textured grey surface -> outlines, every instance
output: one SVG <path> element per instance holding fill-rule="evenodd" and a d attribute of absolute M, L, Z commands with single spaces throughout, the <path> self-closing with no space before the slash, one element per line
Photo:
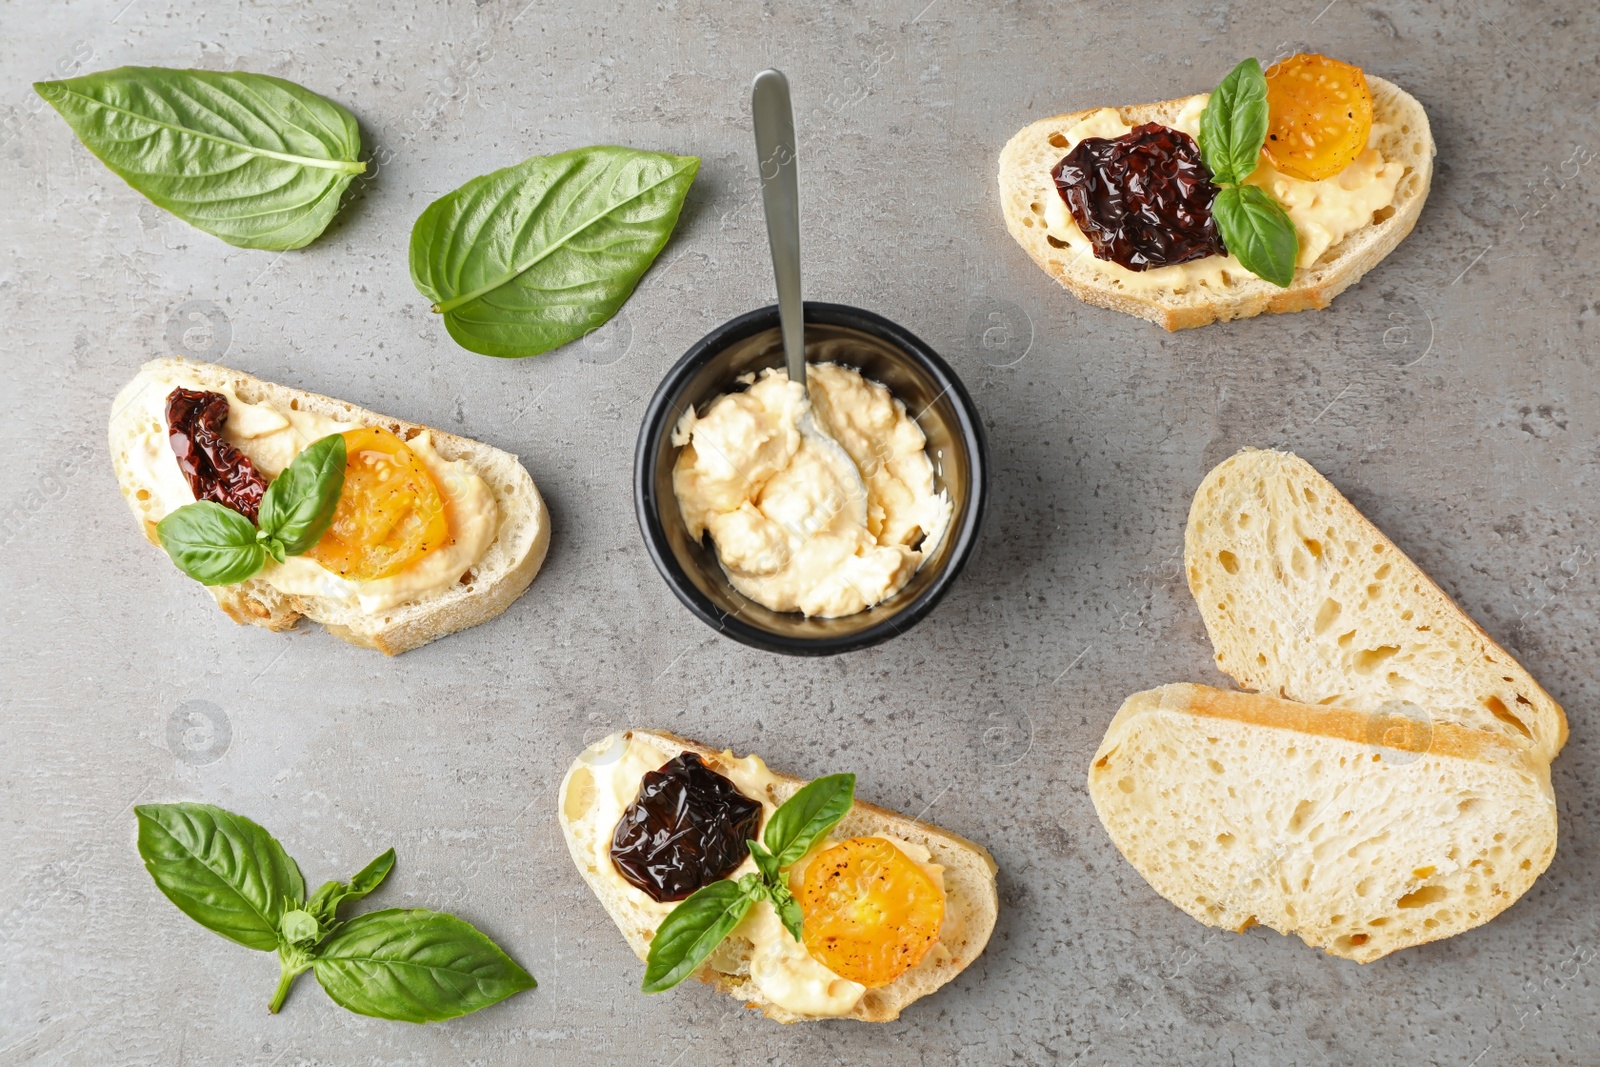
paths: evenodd
<path fill-rule="evenodd" d="M 4 742 L 0 752 L 0 1064 L 1023 1063 L 1600 1063 L 1596 811 L 1596 475 L 1600 475 L 1596 15 L 1589 0 L 1250 4 L 874 4 L 407 2 L 180 5 L 144 0 L 34 7 L 12 0 L 0 9 L 0 312 L 5 328 L 3 469 Z M 1314 462 L 1524 663 L 1569 711 L 1573 737 L 1554 769 L 1563 840 L 1551 869 L 1522 901 L 1487 927 L 1360 968 L 1259 928 L 1239 937 L 1202 927 L 1157 897 L 1108 843 L 1083 789 L 1087 760 L 1124 695 L 1169 680 L 1221 681 L 1179 569 L 1188 497 L 1208 466 L 1244 444 L 1290 446 Z M 720 640 L 675 602 L 644 556 L 632 515 L 629 463 L 642 406 L 668 364 L 716 323 L 771 299 L 745 103 L 750 75 L 780 64 L 794 83 L 802 150 L 808 297 L 858 303 L 904 322 L 947 354 L 986 413 L 995 468 L 992 505 L 978 554 L 948 600 L 914 632 L 878 649 L 815 663 L 774 658 Z M 855 769 L 862 795 L 986 842 L 1001 865 L 1002 916 L 987 953 L 959 980 L 891 1025 L 776 1026 L 699 987 L 642 997 L 639 966 L 570 866 L 551 812 L 560 772 L 585 741 L 630 723 L 664 727 L 810 774 Z M 177 351 L 488 440 L 521 455 L 552 506 L 551 557 L 531 590 L 499 620 L 391 661 L 307 628 L 288 637 L 236 626 L 139 537 L 118 494 L 103 443 L 110 398 L 143 360 Z M 1330 310 L 1167 335 L 1144 322 L 1080 305 L 1033 266 L 1004 232 L 992 184 L 998 150 L 1012 131 L 1043 114 L 1203 91 L 1243 54 L 1270 57 L 1302 46 L 1349 59 L 1409 89 L 1427 105 L 1440 149 L 1432 197 L 1412 238 Z M 542 981 L 539 989 L 465 1020 L 423 1028 L 347 1016 L 305 977 L 280 1017 L 266 1015 L 274 962 L 199 930 L 156 893 L 133 851 L 133 803 L 186 797 L 250 814 L 281 837 L 313 882 L 348 874 L 392 844 L 400 864 L 376 900 L 456 910 L 499 938 Z M 408 281 L 410 224 L 427 202 L 471 177 L 534 154 L 611 141 L 704 157 L 680 229 L 615 326 L 547 357 L 501 363 L 456 348 Z M 380 164 L 321 241 L 288 255 L 237 250 L 174 221 L 106 171 L 27 87 L 36 78 L 127 63 L 253 70 L 291 78 L 352 108 Z"/>

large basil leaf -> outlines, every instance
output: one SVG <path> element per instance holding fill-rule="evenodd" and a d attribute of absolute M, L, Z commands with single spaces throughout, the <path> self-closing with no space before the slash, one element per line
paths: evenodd
<path fill-rule="evenodd" d="M 319 948 L 312 964 L 317 978 L 332 999 L 349 1010 L 369 1016 L 420 1023 L 450 1019 L 482 1008 L 536 985 L 535 980 L 482 933 L 456 916 L 424 910 L 390 909 L 361 915 L 340 926 Z"/>
<path fill-rule="evenodd" d="M 647 993 L 657 993 L 673 988 L 693 974 L 742 919 L 757 898 L 744 884 L 724 879 L 703 887 L 676 906 L 665 918 L 656 931 L 650 945 L 641 989 Z"/>
<path fill-rule="evenodd" d="M 1212 212 L 1227 250 L 1240 260 L 1243 266 L 1258 276 L 1281 287 L 1288 287 L 1292 282 L 1298 251 L 1298 237 L 1292 221 L 1281 206 L 1265 190 L 1253 185 L 1224 187 L 1212 203 Z"/>
<path fill-rule="evenodd" d="M 240 247 L 279 250 L 303 247 L 323 232 L 337 211 L 341 195 L 354 176 L 363 172 L 357 121 L 347 110 L 289 81 L 257 74 L 124 66 L 72 79 L 36 83 L 34 89 L 66 119 L 85 146 L 138 192 L 195 227 Z"/>
<path fill-rule="evenodd" d="M 392 870 L 395 862 L 395 854 L 392 847 L 370 863 L 347 882 L 331 881 L 323 884 L 312 896 L 305 909 L 325 927 L 337 920 L 337 910 L 343 902 L 362 899 L 375 890 Z"/>
<path fill-rule="evenodd" d="M 258 540 L 256 527 L 241 514 L 213 501 L 201 501 L 180 506 L 157 523 L 158 538 L 171 559 L 185 574 L 207 585 L 226 585 L 244 581 L 258 572 L 266 562 L 267 550 Z"/>
<path fill-rule="evenodd" d="M 145 804 L 136 807 L 139 854 L 160 891 L 187 915 L 210 930 L 253 949 L 270 950 L 278 948 L 280 922 L 285 911 L 298 908 L 306 893 L 298 866 L 267 831 L 247 818 L 202 803 Z"/>
<path fill-rule="evenodd" d="M 447 330 L 459 345 L 481 354 L 503 357 L 533 356 L 578 339 L 605 323 L 618 311 L 670 237 L 699 164 L 698 158 L 613 147 L 593 147 L 530 160 L 473 180 L 431 204 L 416 221 L 410 242 L 410 267 L 415 286 L 444 317 Z"/>
<path fill-rule="evenodd" d="M 854 774 L 836 774 L 818 778 L 799 790 L 772 814 L 763 833 L 764 846 L 776 857 L 778 867 L 785 868 L 797 861 L 848 812 L 852 804 L 855 779 Z"/>
<path fill-rule="evenodd" d="M 1255 170 L 1268 131 L 1269 113 L 1265 76 L 1256 58 L 1248 58 L 1237 65 L 1211 95 L 1201 117 L 1199 146 L 1203 160 L 1218 183 L 1239 183 Z"/>
<path fill-rule="evenodd" d="M 347 454 L 346 442 L 342 434 L 335 433 L 321 438 L 296 455 L 292 462 L 266 489 L 259 510 L 259 525 L 262 533 L 279 541 L 287 555 L 300 555 L 313 547 L 332 521 L 344 482 Z"/>

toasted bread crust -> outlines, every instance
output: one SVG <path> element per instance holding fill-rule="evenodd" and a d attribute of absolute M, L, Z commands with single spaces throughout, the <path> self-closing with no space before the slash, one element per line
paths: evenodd
<path fill-rule="evenodd" d="M 134 402 L 145 389 L 175 373 L 210 388 L 230 387 L 245 402 L 291 405 L 345 422 L 384 427 L 404 438 L 426 430 L 437 452 L 445 459 L 470 461 L 492 491 L 501 514 L 499 533 L 483 561 L 473 567 L 471 584 L 439 591 L 372 616 L 325 598 L 282 593 L 258 577 L 230 586 L 206 587 L 220 607 L 234 621 L 279 632 L 292 629 L 302 616 L 321 623 L 327 631 L 350 643 L 395 655 L 496 617 L 527 589 L 544 561 L 551 535 L 548 512 L 528 473 L 515 456 L 485 444 L 430 427 L 363 409 L 347 402 L 264 381 L 230 368 L 180 359 L 156 359 L 145 364 L 113 401 L 109 430 L 111 452 L 120 487 L 147 540 L 159 547 L 155 524 L 136 494 L 143 490 L 124 454 L 138 409 Z"/>
<path fill-rule="evenodd" d="M 858 800 L 838 826 L 839 835 L 886 834 L 929 847 L 934 861 L 945 866 L 947 924 L 962 931 L 957 945 L 940 940 L 951 953 L 935 965 L 916 968 L 886 986 L 869 990 L 846 1017 L 870 1023 L 895 1020 L 906 1006 L 950 982 L 984 950 L 998 914 L 995 861 L 982 846 L 928 823 Z M 629 912 L 627 902 L 591 866 L 565 814 L 568 790 L 574 771 L 584 765 L 581 755 L 563 779 L 558 796 L 558 812 L 567 846 L 580 873 L 642 961 L 646 959 L 654 929 L 651 920 Z M 706 965 L 694 977 L 782 1024 L 820 1018 L 796 1013 L 768 1001 L 748 977 L 720 973 Z M 689 750 L 715 767 L 723 752 L 667 732 L 629 730 L 600 741 L 589 750 L 602 749 L 617 737 L 642 739 L 672 757 Z M 778 803 L 806 784 L 805 780 L 774 772 L 781 785 Z"/>
<path fill-rule="evenodd" d="M 1415 99 L 1391 83 L 1368 74 L 1377 120 L 1393 128 L 1378 142 L 1385 159 L 1401 159 L 1409 169 L 1397 189 L 1392 216 L 1349 234 L 1309 268 L 1297 269 L 1291 285 L 1283 289 L 1255 277 L 1235 280 L 1226 291 L 1190 295 L 1129 293 L 1108 282 L 1093 264 L 1076 263 L 1072 253 L 1051 246 L 1033 205 L 1058 195 L 1049 171 L 1063 152 L 1049 140 L 1093 114 L 1098 108 L 1064 114 L 1030 124 L 1011 138 L 1000 155 L 998 180 L 1002 210 L 1009 232 L 1040 267 L 1084 302 L 1133 315 L 1173 331 L 1268 313 L 1284 313 L 1323 308 L 1392 251 L 1414 228 L 1429 192 L 1435 148 L 1424 109 Z M 1116 108 L 1123 121 L 1135 125 L 1146 122 L 1172 122 L 1189 98 L 1179 98 L 1159 103 Z"/>

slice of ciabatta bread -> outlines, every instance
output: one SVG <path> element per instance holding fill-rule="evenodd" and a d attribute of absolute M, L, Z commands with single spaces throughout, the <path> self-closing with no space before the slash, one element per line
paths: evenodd
<path fill-rule="evenodd" d="M 1288 452 L 1245 449 L 1212 469 L 1195 493 L 1184 538 L 1187 578 L 1213 644 L 1218 667 L 1244 687 L 1310 703 L 1333 703 L 1369 712 L 1412 704 L 1433 718 L 1483 730 L 1526 745 L 1548 764 L 1564 745 L 1568 729 L 1562 708 L 1492 639 L 1308 462 Z"/>
<path fill-rule="evenodd" d="M 998 914 L 995 862 L 984 848 L 936 826 L 857 800 L 829 839 L 880 834 L 927 848 L 933 863 L 941 865 L 947 907 L 939 941 L 921 963 L 884 987 L 868 989 L 845 1017 L 875 1023 L 896 1019 L 905 1007 L 949 982 L 983 952 Z M 600 740 L 575 760 L 560 786 L 559 820 L 575 865 L 641 961 L 646 960 L 653 935 L 671 906 L 657 904 L 649 896 L 603 870 L 615 824 L 597 789 L 596 775 L 632 743 L 641 742 L 660 753 L 662 764 L 688 750 L 698 755 L 714 770 L 726 772 L 732 755 L 661 731 L 627 730 Z M 749 975 L 752 944 L 735 930 L 695 977 L 783 1023 L 825 1017 L 789 1010 L 770 1001 Z M 777 807 L 807 782 L 773 772 L 767 795 L 752 798 Z M 748 859 L 735 876 L 754 866 Z"/>
<path fill-rule="evenodd" d="M 1070 148 L 1065 133 L 1100 109 L 1075 112 L 1037 121 L 1017 133 L 1002 150 L 999 165 L 1000 200 L 1008 229 L 1037 264 L 1081 300 L 1149 320 L 1171 331 L 1262 314 L 1323 308 L 1386 256 L 1413 229 L 1429 191 L 1435 147 L 1426 114 L 1417 100 L 1393 84 L 1369 74 L 1367 79 L 1374 103 L 1375 140 L 1369 142 L 1387 160 L 1405 165 L 1391 205 L 1374 213 L 1373 220 L 1326 249 L 1310 266 L 1297 269 L 1289 288 L 1281 288 L 1242 269 L 1229 272 L 1221 284 L 1134 292 L 1099 260 L 1050 240 L 1045 223 L 1045 204 L 1061 198 L 1051 173 Z M 1115 109 L 1129 126 L 1150 122 L 1173 125 L 1194 96 Z"/>
<path fill-rule="evenodd" d="M 1405 947 L 1447 937 L 1488 921 L 1520 897 L 1548 865 L 1556 848 L 1557 816 L 1547 765 L 1526 748 L 1494 734 L 1445 722 L 1432 723 L 1179 683 L 1132 695 L 1115 716 L 1092 762 L 1087 785 L 1098 815 L 1118 849 L 1162 896 L 1201 922 L 1239 932 L 1258 922 L 1339 956 L 1365 963 Z"/>
<path fill-rule="evenodd" d="M 234 585 L 206 587 L 223 611 L 238 623 L 263 626 L 276 631 L 292 628 L 303 615 L 348 642 L 394 655 L 498 616 L 529 586 L 546 556 L 550 535 L 548 511 L 531 477 L 516 456 L 480 442 L 363 409 L 346 402 L 260 380 L 238 370 L 180 359 L 157 359 L 146 363 L 113 401 L 109 429 L 110 451 L 121 490 L 147 539 L 159 547 L 156 525 L 168 510 L 134 456 L 151 434 L 165 434 L 164 399 L 173 387 L 213 390 L 230 389 L 243 402 L 311 413 L 358 426 L 381 426 L 408 440 L 426 430 L 433 448 L 443 460 L 468 462 L 492 492 L 498 509 L 498 532 L 483 556 L 452 586 L 373 613 L 338 598 L 283 593 L 258 576 Z"/>

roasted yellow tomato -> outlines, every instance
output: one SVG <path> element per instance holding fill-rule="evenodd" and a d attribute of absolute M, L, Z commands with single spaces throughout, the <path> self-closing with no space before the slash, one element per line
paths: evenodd
<path fill-rule="evenodd" d="M 805 869 L 800 887 L 792 889 L 802 912 L 804 943 L 810 955 L 839 976 L 871 988 L 882 987 L 918 964 L 937 941 L 944 914 L 944 894 L 929 874 L 886 839 L 858 836 L 833 845 L 816 855 Z"/>
<path fill-rule="evenodd" d="M 350 580 L 371 580 L 395 574 L 445 542 L 449 531 L 441 495 L 428 470 L 402 439 L 384 428 L 370 427 L 344 432 L 347 454 L 344 485 L 329 529 L 307 555 L 326 568 Z"/>
<path fill-rule="evenodd" d="M 1373 121 L 1373 101 L 1362 69 L 1317 54 L 1298 54 L 1276 64 L 1265 71 L 1269 112 L 1268 134 L 1263 149 L 1273 166 L 1286 175 L 1311 182 L 1331 177 L 1346 168 L 1366 147 Z"/>

